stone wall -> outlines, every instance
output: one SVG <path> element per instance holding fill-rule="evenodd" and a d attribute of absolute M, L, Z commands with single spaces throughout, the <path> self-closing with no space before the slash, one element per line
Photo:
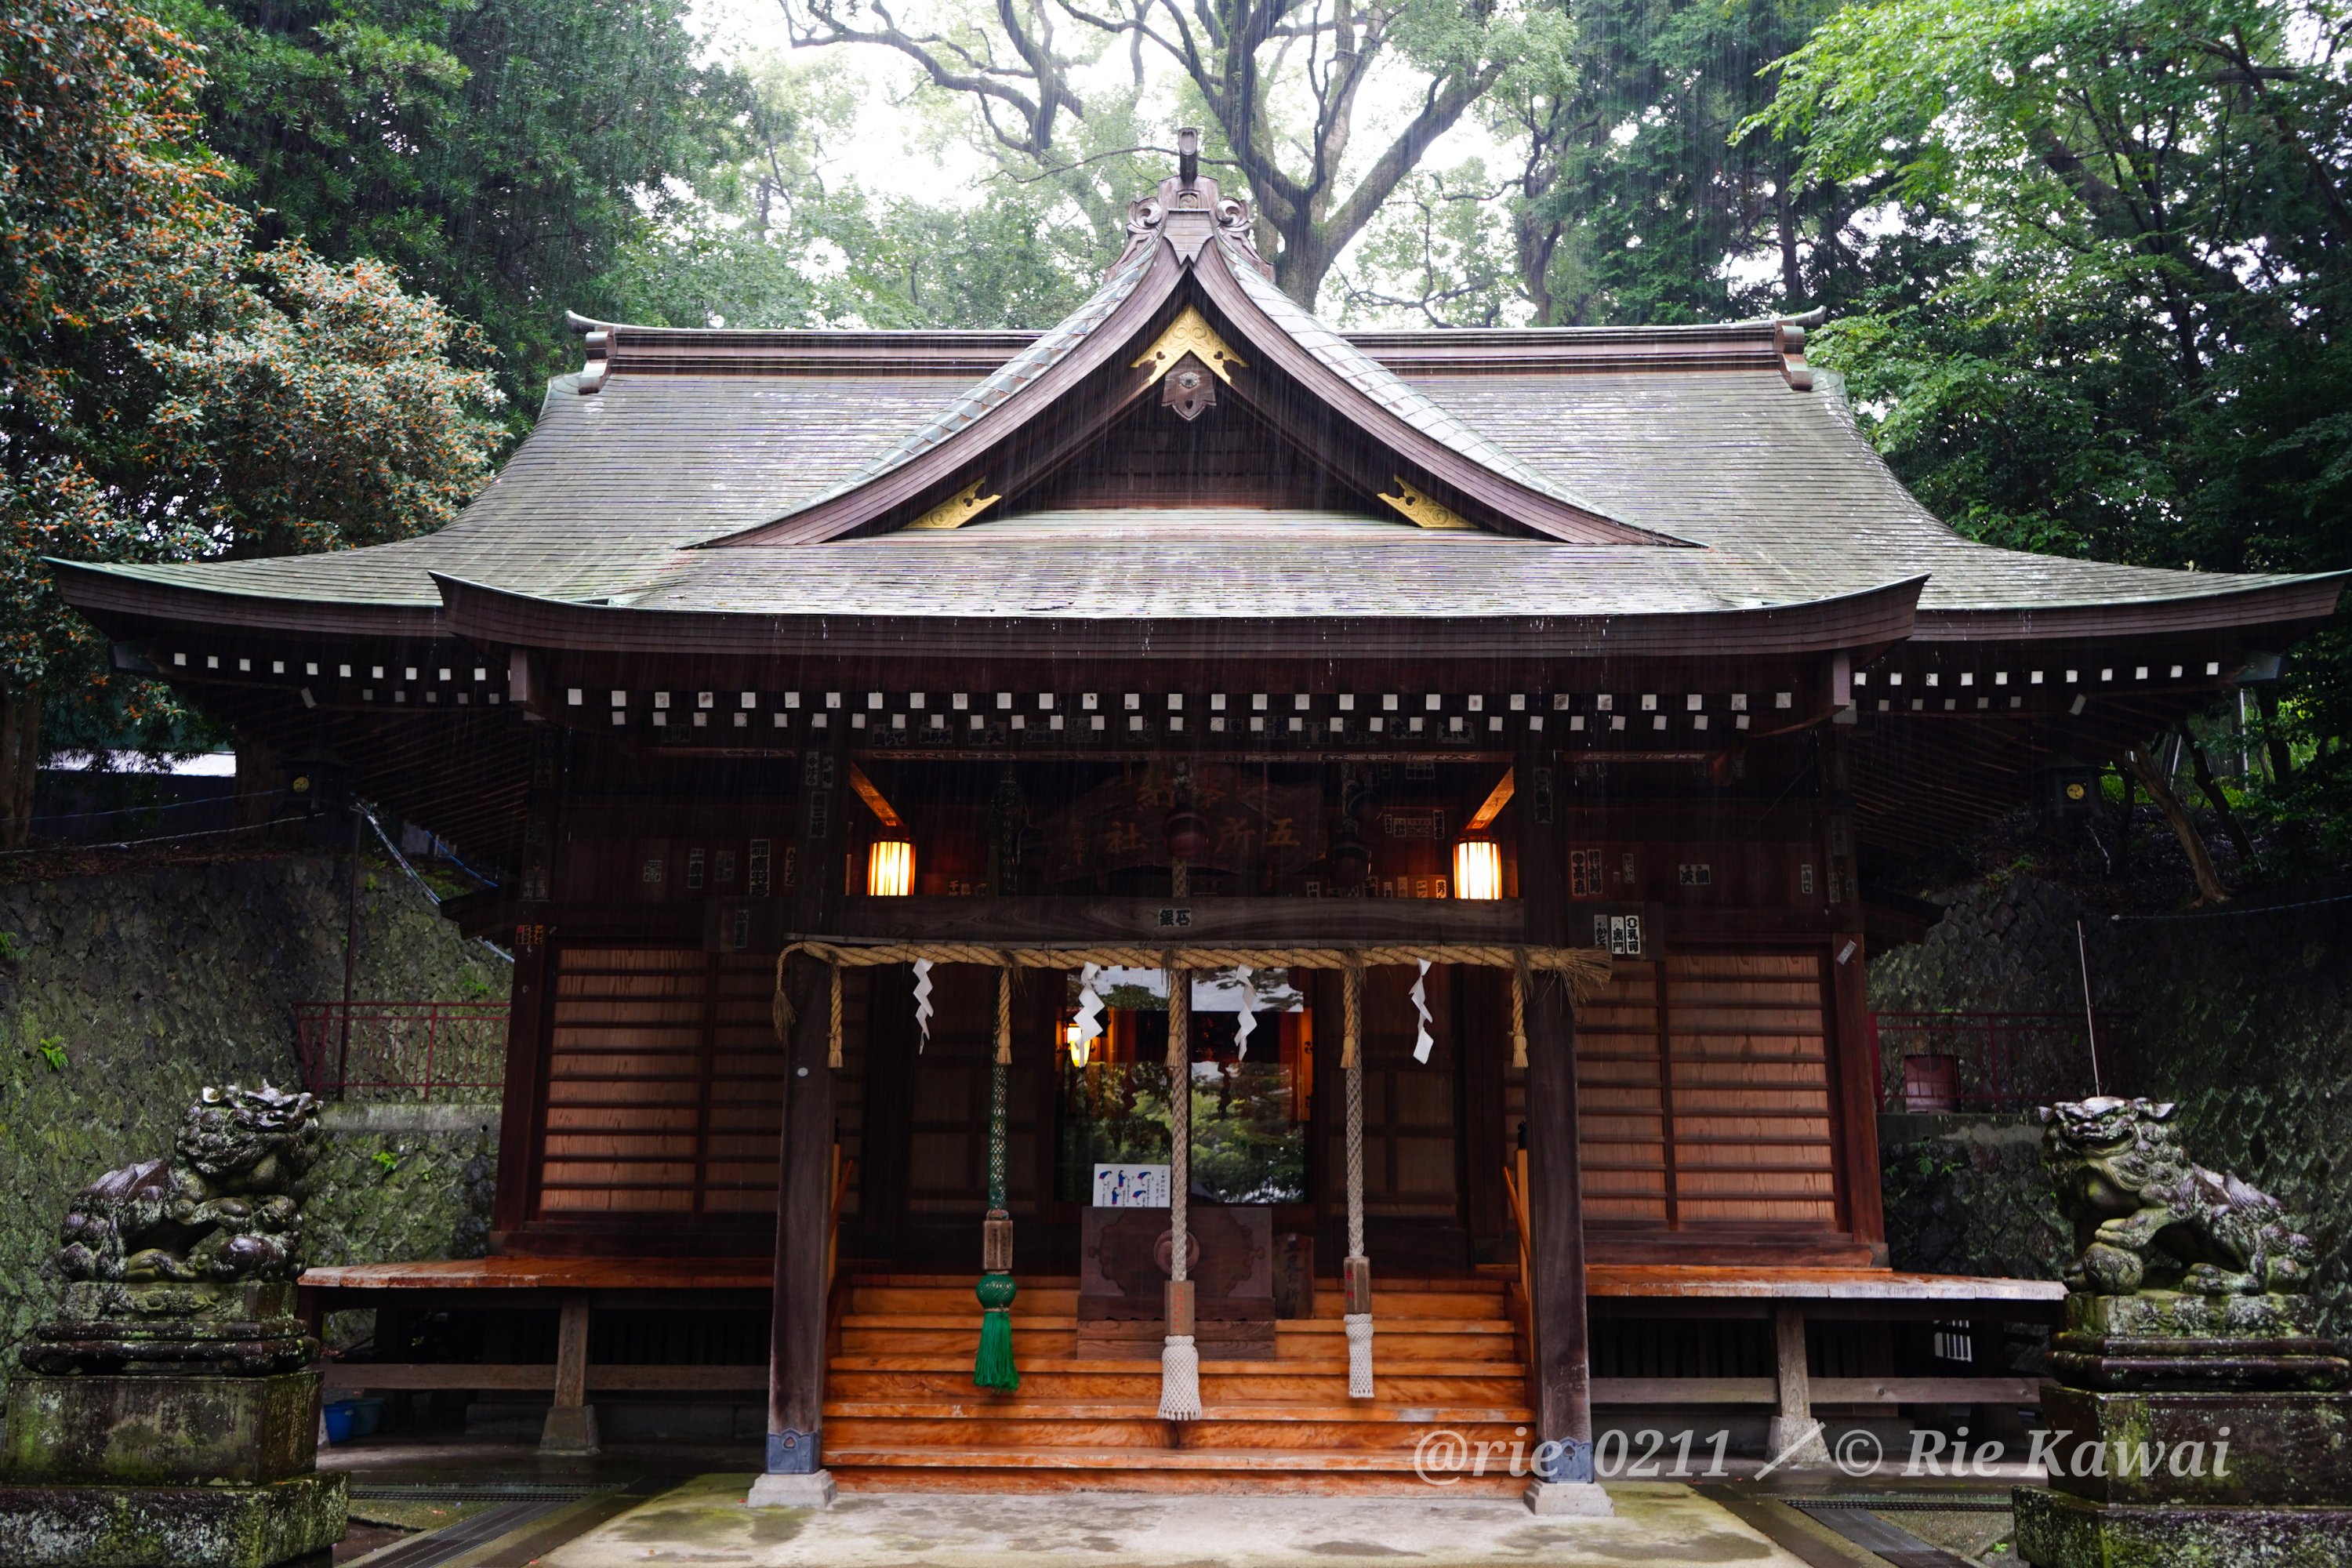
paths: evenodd
<path fill-rule="evenodd" d="M 108 1168 L 167 1153 L 180 1113 L 202 1085 L 236 1079 L 299 1083 L 292 1012 L 295 1002 L 341 996 L 345 917 L 343 862 L 329 854 L 299 854 L 0 886 L 0 1381 L 14 1368 L 14 1346 L 53 1297 L 49 1258 L 66 1198 Z M 441 1112 L 337 1107 L 307 1210 L 306 1249 L 312 1262 L 478 1256 L 484 1251 L 496 1146 L 494 1117 L 475 1107 Z M 509 971 L 491 952 L 462 939 L 398 868 L 363 862 L 357 994 L 364 998 L 453 999 L 505 994 Z"/>
<path fill-rule="evenodd" d="M 2352 903 L 2294 901 L 2297 907 L 2191 911 L 2192 918 L 2111 921 L 2064 887 L 2030 876 L 1988 879 L 1952 896 L 1947 915 L 1923 943 L 1895 950 L 1871 963 L 1873 1008 L 2073 1011 L 2083 1002 L 2074 922 L 2084 919 L 2095 995 L 2102 1011 L 2128 1015 L 2127 1091 L 2178 1102 L 2181 1141 L 2199 1163 L 2232 1172 L 2306 1213 L 2326 1260 L 2318 1288 L 2333 1332 L 2352 1334 Z M 2048 1274 L 2065 1249 L 2038 1164 L 2014 1135 L 1989 1136 L 1990 1122 L 1912 1126 L 1927 1119 L 1888 1117 L 1882 1136 L 1891 1249 L 1897 1267 Z"/>

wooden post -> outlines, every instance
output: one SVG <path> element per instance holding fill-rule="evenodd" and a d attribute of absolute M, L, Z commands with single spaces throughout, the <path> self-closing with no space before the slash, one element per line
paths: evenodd
<path fill-rule="evenodd" d="M 491 1224 L 493 1250 L 501 1250 L 504 1238 L 531 1219 L 543 1136 L 544 1016 L 551 961 L 546 926 L 524 924 L 516 927 L 496 1181 Z"/>
<path fill-rule="evenodd" d="M 1805 1314 L 1798 1303 L 1785 1301 L 1776 1304 L 1773 1321 L 1776 1362 L 1776 1413 L 1770 1423 L 1767 1441 L 1768 1458 L 1784 1468 L 1826 1463 L 1828 1457 L 1820 1425 L 1812 1416 Z"/>
<path fill-rule="evenodd" d="M 834 989 L 827 965 L 798 958 L 783 979 L 795 1010 L 790 1038 L 782 1043 L 785 1064 L 784 1113 L 779 1149 L 778 1236 L 774 1264 L 766 1469 L 747 1500 L 754 1506 L 827 1506 L 835 1488 L 822 1466 L 822 1424 L 828 1307 L 825 1267 L 832 1218 L 831 1171 L 835 1135 L 835 1090 L 829 1060 Z M 847 771 L 838 732 L 803 755 L 798 813 L 801 831 L 785 938 L 830 930 L 842 899 Z"/>
<path fill-rule="evenodd" d="M 585 1400 L 591 1299 L 584 1290 L 567 1293 L 560 1305 L 559 1333 L 553 1399 L 539 1447 L 543 1453 L 586 1457 L 599 1452 L 595 1411 Z"/>
<path fill-rule="evenodd" d="M 1526 1500 L 1538 1514 L 1607 1514 L 1613 1510 L 1594 1479 L 1575 1030 L 1572 1003 L 1564 976 L 1539 974 L 1527 1001 L 1528 1063 L 1526 1090 L 1532 1280 L 1528 1282 L 1538 1464 Z M 1557 762 L 1549 752 L 1534 752 L 1522 757 L 1517 812 L 1518 867 L 1526 941 L 1531 945 L 1570 945 L 1570 911 L 1556 785 Z"/>
<path fill-rule="evenodd" d="M 1844 1189 L 1844 1221 L 1854 1240 L 1870 1247 L 1873 1266 L 1885 1267 L 1888 1260 L 1877 1128 L 1879 1079 L 1882 1069 L 1870 1035 L 1865 970 L 1867 945 L 1856 910 L 1856 929 L 1831 936 L 1828 949 L 1830 983 L 1834 1108 L 1841 1148 L 1840 1169 Z"/>

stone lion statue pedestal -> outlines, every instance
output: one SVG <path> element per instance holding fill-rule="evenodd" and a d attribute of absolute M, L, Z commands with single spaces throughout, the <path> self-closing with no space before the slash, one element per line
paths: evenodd
<path fill-rule="evenodd" d="M 2053 1341 L 2051 1383 L 2043 1386 L 2042 1451 L 2050 1482 L 2014 1492 L 2017 1553 L 2038 1568 L 2341 1568 L 2352 1556 L 2352 1360 L 2317 1331 L 2309 1283 L 2316 1258 L 2296 1216 L 2244 1182 L 2189 1163 L 2172 1137 L 2170 1105 L 2099 1098 L 2045 1110 L 2044 1157 L 2077 1236 L 2063 1330 Z"/>
<path fill-rule="evenodd" d="M 73 1198 L 57 1262 L 68 1279 L 57 1313 L 23 1350 L 0 1433 L 0 1563 L 14 1568 L 261 1568 L 329 1549 L 346 1530 L 346 1480 L 314 1469 L 322 1378 L 308 1369 L 320 1347 L 295 1312 L 300 1205 L 320 1136 L 311 1096 L 231 1087 L 206 1090 L 184 1119 L 173 1156 L 110 1172 Z"/>

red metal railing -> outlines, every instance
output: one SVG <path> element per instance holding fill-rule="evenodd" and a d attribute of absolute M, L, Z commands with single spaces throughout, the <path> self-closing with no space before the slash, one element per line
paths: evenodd
<path fill-rule="evenodd" d="M 505 1001 L 441 1002 L 302 1002 L 296 1005 L 297 1046 L 307 1089 L 323 1099 L 352 1100 L 479 1100 L 495 1099 L 503 1083 L 509 1008 Z"/>
<path fill-rule="evenodd" d="M 1872 1039 L 1880 1067 L 1881 1110 L 1895 1111 L 2006 1111 L 2089 1097 L 2095 1092 L 2118 1093 L 2129 1079 L 2128 1016 L 2103 1012 L 2096 1016 L 2095 1071 L 2093 1037 L 2084 1015 L 2000 1012 L 1872 1013 Z"/>

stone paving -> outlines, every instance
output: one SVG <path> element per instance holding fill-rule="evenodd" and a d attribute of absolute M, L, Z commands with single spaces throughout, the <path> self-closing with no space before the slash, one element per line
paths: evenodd
<path fill-rule="evenodd" d="M 1615 1519 L 1538 1520 L 1515 1500 L 1097 1493 L 1040 1495 L 846 1494 L 826 1512 L 744 1507 L 749 1475 L 703 1475 L 639 1506 L 546 1555 L 542 1568 L 641 1568 L 651 1563 L 716 1568 L 1286 1568 L 1376 1561 L 1422 1568 L 1538 1563 L 1549 1568 L 1606 1568 L 1734 1564 L 1798 1568 L 1801 1560 L 1685 1486 L 1663 1483 L 1611 1484 Z"/>

